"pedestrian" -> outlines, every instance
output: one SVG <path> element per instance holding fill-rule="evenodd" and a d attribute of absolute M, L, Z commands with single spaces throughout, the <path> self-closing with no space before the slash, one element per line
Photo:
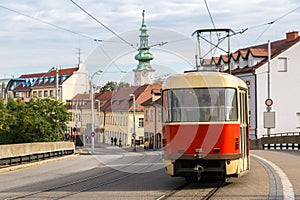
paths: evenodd
<path fill-rule="evenodd" d="M 115 136 L 114 140 L 114 144 L 117 145 L 117 138 Z"/>
<path fill-rule="evenodd" d="M 121 149 L 122 145 L 122 141 L 120 137 L 119 139 L 119 146 Z"/>
<path fill-rule="evenodd" d="M 113 137 L 111 137 L 111 145 L 113 145 Z"/>
<path fill-rule="evenodd" d="M 144 144 L 145 150 L 148 150 L 149 148 L 149 143 L 147 139 Z"/>

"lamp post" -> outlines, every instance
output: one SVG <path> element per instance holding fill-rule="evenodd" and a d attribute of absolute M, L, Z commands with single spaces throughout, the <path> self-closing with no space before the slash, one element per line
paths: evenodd
<path fill-rule="evenodd" d="M 135 120 L 136 104 L 135 99 L 135 95 L 133 94 L 128 95 L 131 97 L 133 97 L 133 134 L 132 134 L 134 141 L 133 139 L 134 146 L 133 151 L 136 151 L 136 131 Z"/>
<path fill-rule="evenodd" d="M 98 110 L 97 108 L 98 112 L 98 117 L 99 131 L 100 135 L 99 136 L 100 138 L 101 132 L 101 126 L 100 111 L 100 105 L 101 107 L 100 102 L 101 104 L 100 100 L 96 99 L 95 101 L 97 102 Z M 99 137 L 99 141 L 100 143 L 100 139 Z"/>
<path fill-rule="evenodd" d="M 99 70 L 92 74 L 92 76 L 90 78 L 91 95 L 91 115 L 92 121 L 91 128 L 93 133 L 95 132 L 94 127 L 95 120 L 94 115 L 94 88 L 93 79 L 95 75 L 98 75 L 104 71 L 101 70 Z M 94 152 L 94 136 L 91 135 L 92 151 L 93 154 Z"/>

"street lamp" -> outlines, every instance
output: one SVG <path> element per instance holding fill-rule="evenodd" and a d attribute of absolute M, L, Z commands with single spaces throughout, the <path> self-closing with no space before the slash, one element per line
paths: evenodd
<path fill-rule="evenodd" d="M 90 78 L 91 95 L 91 112 L 92 122 L 91 129 L 92 127 L 92 131 L 93 135 L 95 133 L 94 126 L 95 121 L 94 114 L 94 88 L 93 79 L 95 75 L 98 75 L 104 71 L 101 70 L 99 70 L 92 74 L 92 76 Z M 92 153 L 94 153 L 94 136 L 91 136 L 92 149 Z"/>
<path fill-rule="evenodd" d="M 136 105 L 135 99 L 135 95 L 133 94 L 128 95 L 131 97 L 133 97 L 133 134 L 132 134 L 134 141 L 133 139 L 134 146 L 133 151 L 136 151 L 136 134 L 135 119 Z"/>
<path fill-rule="evenodd" d="M 100 102 L 101 104 L 100 100 L 96 99 L 95 101 L 97 102 L 98 110 L 98 118 L 99 130 L 101 136 L 101 125 L 100 112 Z M 99 141 L 100 143 L 100 139 L 99 137 Z"/>

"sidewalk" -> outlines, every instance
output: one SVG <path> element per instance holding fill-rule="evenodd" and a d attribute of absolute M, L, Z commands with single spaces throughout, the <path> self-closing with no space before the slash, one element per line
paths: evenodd
<path fill-rule="evenodd" d="M 145 151 L 143 147 L 144 146 L 136 146 L 136 151 L 133 151 L 133 147 L 129 146 L 124 146 L 120 147 L 117 145 L 113 145 L 105 143 L 95 143 L 94 146 L 94 151 L 97 151 L 97 149 L 102 149 L 100 148 L 109 149 L 122 150 L 130 152 L 141 152 Z M 91 154 L 91 150 L 92 146 L 90 143 L 87 143 L 86 145 L 81 148 L 76 148 L 75 151 L 76 154 Z"/>

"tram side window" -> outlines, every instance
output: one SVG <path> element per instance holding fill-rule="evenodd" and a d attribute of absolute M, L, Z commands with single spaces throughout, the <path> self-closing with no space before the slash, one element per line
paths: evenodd
<path fill-rule="evenodd" d="M 226 90 L 225 88 L 225 120 L 228 121 L 233 121 L 237 120 L 237 103 L 236 90 L 231 88 L 227 88 Z"/>

